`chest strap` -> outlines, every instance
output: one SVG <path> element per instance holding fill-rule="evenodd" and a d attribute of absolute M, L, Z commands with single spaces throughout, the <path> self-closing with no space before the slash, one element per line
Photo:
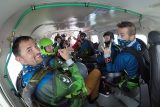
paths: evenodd
<path fill-rule="evenodd" d="M 53 71 L 53 69 L 49 67 L 44 67 L 46 68 L 43 68 L 39 71 L 36 73 L 35 74 L 31 79 L 30 81 L 30 85 L 31 84 L 37 85 L 35 84 L 39 83 L 40 80 L 49 72 Z"/>

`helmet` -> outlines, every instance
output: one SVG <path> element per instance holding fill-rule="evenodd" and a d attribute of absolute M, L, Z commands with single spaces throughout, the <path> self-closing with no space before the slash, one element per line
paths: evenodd
<path fill-rule="evenodd" d="M 47 38 L 43 38 L 38 41 L 38 46 L 39 44 L 40 50 L 42 55 L 53 55 L 55 53 L 46 52 L 45 47 L 49 45 L 53 45 L 53 41 L 51 39 Z"/>
<path fill-rule="evenodd" d="M 81 31 L 80 36 L 81 38 L 82 36 L 85 37 L 87 36 L 86 33 L 82 32 Z"/>

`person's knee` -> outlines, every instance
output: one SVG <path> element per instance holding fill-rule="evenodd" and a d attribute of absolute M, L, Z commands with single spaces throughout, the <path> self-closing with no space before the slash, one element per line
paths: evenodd
<path fill-rule="evenodd" d="M 90 73 L 96 77 L 101 77 L 101 73 L 99 69 L 93 69 Z"/>
<path fill-rule="evenodd" d="M 88 90 L 89 95 L 90 94 L 97 88 L 98 88 L 97 85 L 99 84 L 101 76 L 101 72 L 97 69 L 95 69 L 91 71 L 87 77 L 85 81 L 87 90 Z"/>

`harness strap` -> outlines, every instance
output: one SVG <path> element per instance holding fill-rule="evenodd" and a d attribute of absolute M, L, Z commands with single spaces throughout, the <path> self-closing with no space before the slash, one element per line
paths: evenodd
<path fill-rule="evenodd" d="M 16 82 L 16 87 L 18 92 L 16 93 L 20 96 L 21 96 L 23 89 L 24 88 L 22 84 L 22 72 L 23 74 L 22 70 L 18 75 Z"/>
<path fill-rule="evenodd" d="M 40 80 L 49 72 L 51 71 L 47 69 L 49 68 L 45 69 L 47 68 L 43 69 L 42 68 L 39 72 L 35 73 L 35 75 L 31 78 L 30 83 L 32 84 L 35 83 L 33 84 L 37 83 L 35 84 L 39 83 Z"/>
<path fill-rule="evenodd" d="M 139 85 L 139 78 L 137 77 L 133 77 L 135 78 L 131 78 L 125 79 L 123 80 L 118 83 L 118 87 L 125 91 L 129 91 L 134 89 L 138 87 Z"/>

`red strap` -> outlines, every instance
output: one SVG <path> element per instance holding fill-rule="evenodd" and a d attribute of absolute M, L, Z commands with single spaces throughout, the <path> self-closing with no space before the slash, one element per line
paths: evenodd
<path fill-rule="evenodd" d="M 106 63 L 110 63 L 112 61 L 111 57 L 107 57 L 106 59 L 105 57 L 105 61 Z"/>

